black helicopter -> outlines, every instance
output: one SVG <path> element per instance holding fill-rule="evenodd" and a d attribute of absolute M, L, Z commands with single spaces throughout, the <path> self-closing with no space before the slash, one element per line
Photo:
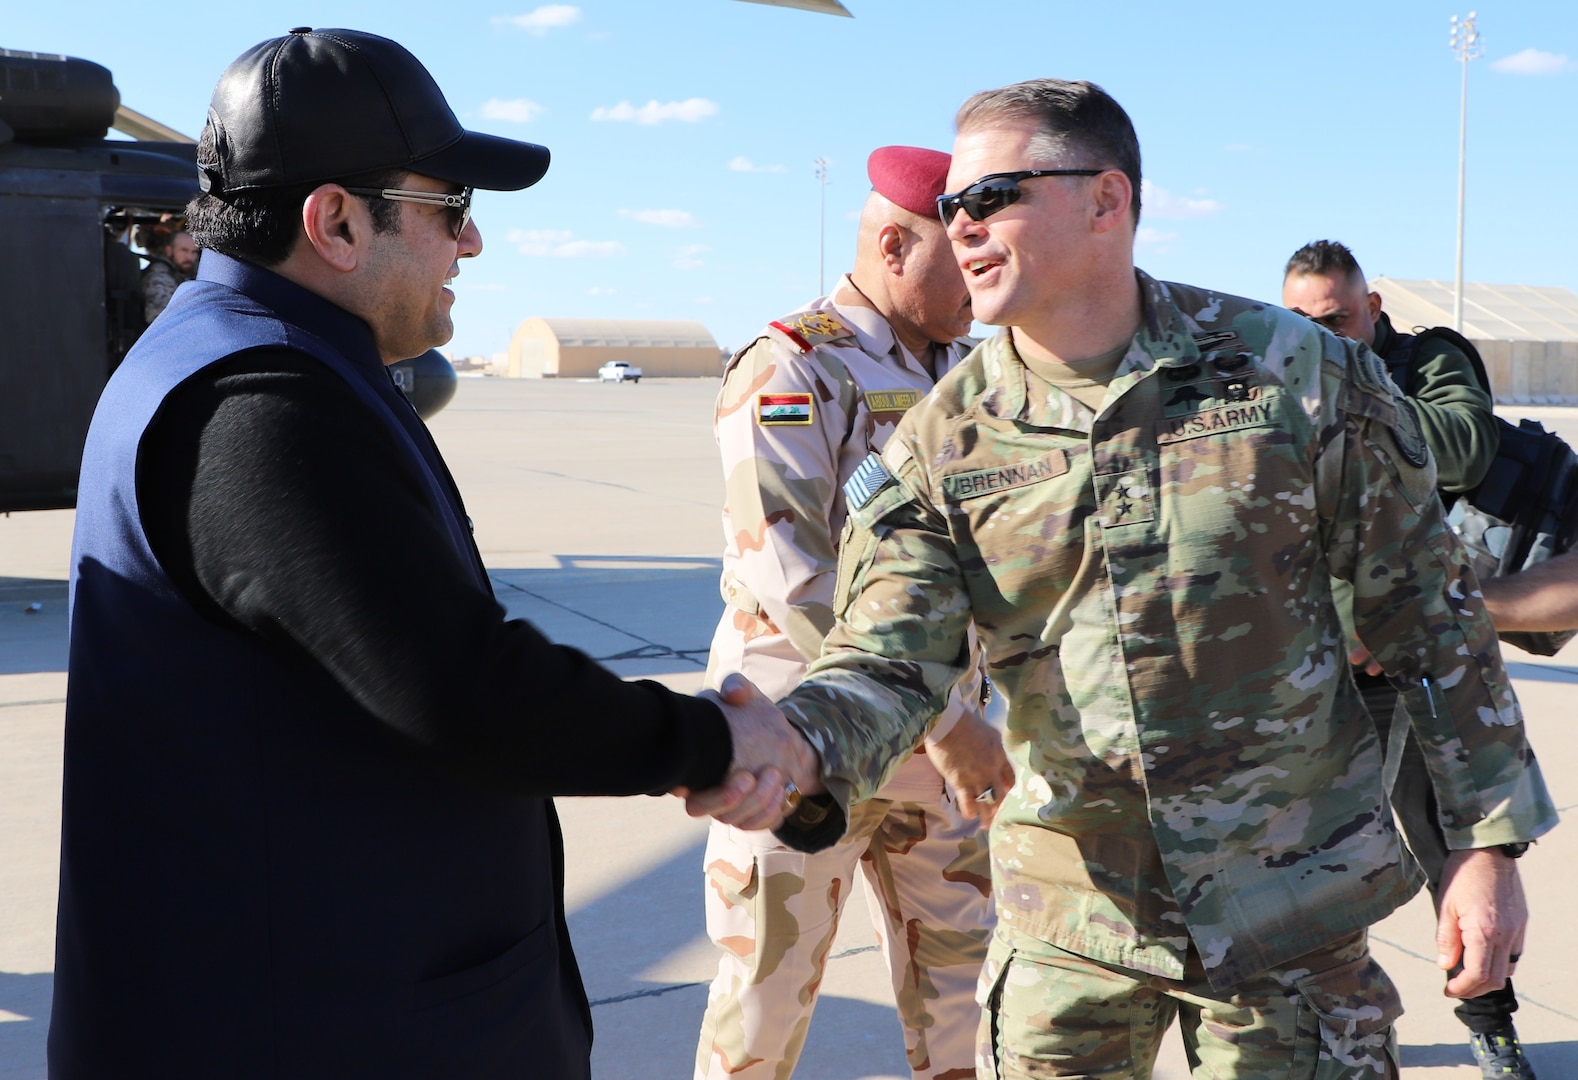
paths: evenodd
<path fill-rule="evenodd" d="M 108 377 L 145 328 L 141 276 L 147 258 L 132 247 L 141 226 L 178 223 L 196 187 L 195 141 L 123 106 L 109 69 L 84 59 L 0 49 L 0 234 L 6 237 L 9 257 L 0 264 L 0 512 L 74 507 L 82 449 L 94 407 Z M 455 369 L 436 350 L 392 366 L 390 373 L 425 419 L 439 411 L 456 393 Z M 136 141 L 105 139 L 112 127 Z"/>

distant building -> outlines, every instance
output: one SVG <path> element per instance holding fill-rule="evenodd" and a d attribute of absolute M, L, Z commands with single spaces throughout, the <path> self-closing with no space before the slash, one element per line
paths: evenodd
<path fill-rule="evenodd" d="M 1498 404 L 1578 404 L 1578 294 L 1566 288 L 1465 283 L 1462 333 L 1476 345 L 1483 358 Z M 1382 296 L 1384 307 L 1397 331 L 1408 332 L 1417 327 L 1452 326 L 1454 283 L 1429 280 L 1408 280 L 1379 277 L 1370 280 L 1370 287 Z"/>
<path fill-rule="evenodd" d="M 722 370 L 719 346 L 704 325 L 691 321 L 552 318 L 532 317 L 522 322 L 511 337 L 505 374 L 511 377 L 546 378 L 592 378 L 607 361 L 623 360 L 642 368 L 645 377 L 719 376 Z"/>

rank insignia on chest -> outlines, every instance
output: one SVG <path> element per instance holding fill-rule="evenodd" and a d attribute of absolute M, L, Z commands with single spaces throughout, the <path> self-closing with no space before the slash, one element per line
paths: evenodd
<path fill-rule="evenodd" d="M 813 399 L 811 393 L 757 394 L 757 419 L 760 426 L 789 425 L 810 425 L 813 420 Z"/>

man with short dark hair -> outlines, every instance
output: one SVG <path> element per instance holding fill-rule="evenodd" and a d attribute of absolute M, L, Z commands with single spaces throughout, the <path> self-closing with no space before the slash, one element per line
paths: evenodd
<path fill-rule="evenodd" d="M 1499 441 L 1491 397 L 1480 385 L 1471 359 L 1453 343 L 1433 336 L 1416 349 L 1414 335 L 1396 332 L 1350 249 L 1337 241 L 1321 240 L 1304 245 L 1287 261 L 1282 289 L 1283 305 L 1341 336 L 1370 346 L 1387 364 L 1393 379 L 1417 416 L 1422 434 L 1434 457 L 1440 493 L 1445 505 L 1478 485 L 1493 462 Z M 1424 870 L 1432 897 L 1438 897 L 1449 847 L 1438 820 L 1435 792 L 1416 735 L 1393 720 L 1401 695 L 1375 664 L 1367 671 L 1361 645 L 1354 678 L 1377 729 L 1383 752 L 1396 776 L 1388 793 L 1410 848 Z M 1461 1002 L 1454 1012 L 1471 1032 L 1471 1048 L 1486 1077 L 1495 1080 L 1533 1080 L 1535 1074 L 1522 1049 L 1511 1017 L 1519 1005 L 1510 978 L 1505 986 Z M 1343 582 L 1333 584 L 1341 615 L 1350 618 L 1351 594 Z"/>
<path fill-rule="evenodd" d="M 143 270 L 144 321 L 151 324 L 170 302 L 175 290 L 181 283 L 192 279 L 197 264 L 198 252 L 192 236 L 184 230 L 171 233 L 168 226 L 158 226 L 148 231 L 150 245 L 147 254 L 149 265 Z"/>
<path fill-rule="evenodd" d="M 1391 373 L 1416 413 L 1426 441 L 1436 459 L 1438 486 L 1449 506 L 1455 495 L 1475 489 L 1494 460 L 1499 442 L 1491 397 L 1480 385 L 1470 359 L 1450 342 L 1431 338 L 1426 349 L 1413 350 L 1412 335 L 1394 330 L 1380 294 L 1371 290 L 1351 250 L 1337 241 L 1321 240 L 1308 243 L 1292 255 L 1285 267 L 1282 295 L 1283 305 L 1341 336 L 1367 344 L 1388 363 Z"/>
<path fill-rule="evenodd" d="M 190 227 L 207 251 L 199 273 L 128 355 L 105 389 L 85 449 L 74 542 L 61 882 L 49 1071 L 54 1078 L 588 1077 L 591 1016 L 566 929 L 562 898 L 563 849 L 550 795 L 651 793 L 717 785 L 736 762 L 727 790 L 775 822 L 785 795 L 780 771 L 761 766 L 789 734 L 725 706 L 619 678 L 504 613 L 494 598 L 462 502 L 434 442 L 385 369 L 451 338 L 449 282 L 483 244 L 469 213 L 473 187 L 515 191 L 535 183 L 549 166 L 546 148 L 464 131 L 425 68 L 397 43 L 356 31 L 299 29 L 248 50 L 219 79 L 197 156 L 202 191 L 189 206 Z"/>
<path fill-rule="evenodd" d="M 981 982 L 980 1076 L 1148 1076 L 1164 1031 L 1178 1016 L 1197 1076 L 1363 1078 L 1396 1077 L 1397 992 L 1368 950 L 1366 929 L 1407 900 L 1421 883 L 1386 809 L 1377 736 L 1348 675 L 1331 578 L 1353 582 L 1355 623 L 1381 664 L 1423 703 L 1409 714 L 1444 788 L 1441 807 L 1451 846 L 1438 935 L 1455 997 L 1500 986 L 1521 950 L 1526 914 L 1515 862 L 1498 848 L 1535 839 L 1556 821 L 1466 557 L 1442 519 L 1430 458 L 1416 423 L 1371 353 L 1270 305 L 1150 278 L 1133 266 L 1139 143 L 1122 108 L 1094 84 L 1045 79 L 976 95 L 961 108 L 943 214 L 979 320 L 1003 327 L 909 413 L 850 495 L 832 630 L 802 685 L 778 703 L 820 756 L 821 780 L 777 834 L 811 850 L 839 836 L 851 807 L 877 789 L 965 669 L 967 626 L 977 626 L 992 679 L 1009 701 L 1006 742 L 1017 780 L 995 817 L 991 841 L 998 924 Z M 698 796 L 691 811 L 732 815 L 727 796 Z"/>

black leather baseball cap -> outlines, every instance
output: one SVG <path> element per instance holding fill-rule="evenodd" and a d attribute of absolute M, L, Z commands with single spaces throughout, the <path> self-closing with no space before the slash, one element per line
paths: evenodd
<path fill-rule="evenodd" d="M 358 30 L 300 28 L 252 47 L 227 68 L 215 88 L 207 118 L 213 150 L 198 157 L 200 187 L 216 195 L 291 185 L 322 182 L 384 169 L 401 168 L 460 185 L 491 190 L 517 190 L 535 184 L 547 170 L 551 155 L 544 146 L 464 130 L 428 71 L 407 49 L 393 41 Z"/>

